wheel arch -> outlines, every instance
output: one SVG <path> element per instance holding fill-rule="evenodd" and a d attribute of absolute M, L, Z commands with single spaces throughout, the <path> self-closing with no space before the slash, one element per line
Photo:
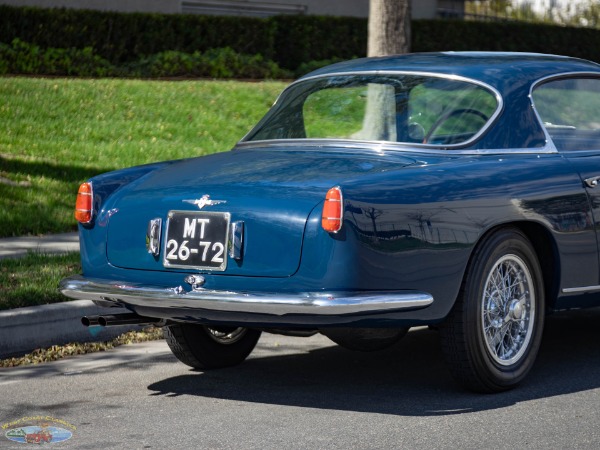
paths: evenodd
<path fill-rule="evenodd" d="M 517 221 L 498 225 L 486 231 L 477 242 L 469 259 L 459 296 L 451 312 L 440 327 L 442 349 L 449 368 L 455 379 L 467 389 L 487 393 L 498 392 L 513 388 L 522 381 L 532 368 L 541 343 L 545 312 L 551 298 L 554 280 L 554 261 L 556 257 L 556 246 L 550 233 L 544 226 L 532 222 Z M 511 267 L 500 275 L 504 281 L 490 281 L 491 277 L 508 260 Z M 550 294 L 539 295 L 535 291 L 532 295 L 528 286 L 541 283 Z M 526 312 L 526 326 L 519 322 L 523 319 L 521 307 L 513 309 L 515 302 L 525 302 L 522 306 Z M 534 274 L 530 263 L 536 257 L 539 263 Z M 526 282 L 514 282 L 524 277 L 528 277 Z"/>
<path fill-rule="evenodd" d="M 497 225 L 487 230 L 478 240 L 474 247 L 463 275 L 463 283 L 469 271 L 469 268 L 476 253 L 477 248 L 491 236 L 496 233 L 502 230 L 511 228 L 520 231 L 529 240 L 538 259 L 542 273 L 544 288 L 546 311 L 548 312 L 552 310 L 558 296 L 560 277 L 560 268 L 557 244 L 550 231 L 547 227 L 537 222 L 525 221 L 516 221 Z"/>

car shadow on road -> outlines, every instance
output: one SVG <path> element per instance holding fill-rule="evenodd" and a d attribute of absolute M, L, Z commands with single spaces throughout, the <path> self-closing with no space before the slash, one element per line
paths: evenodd
<path fill-rule="evenodd" d="M 163 380 L 148 386 L 153 395 L 175 396 L 190 395 L 247 402 L 406 416 L 432 416 L 457 414 L 501 408 L 530 400 L 586 391 L 600 387 L 600 329 L 597 325 L 600 319 L 600 309 L 559 314 L 548 318 L 541 350 L 535 367 L 526 380 L 515 390 L 493 395 L 481 395 L 463 391 L 453 381 L 444 364 L 436 331 L 421 329 L 411 332 L 394 349 L 373 353 L 352 352 L 336 346 L 316 348 L 306 352 L 289 353 L 283 348 L 278 350 L 287 354 L 278 356 L 275 350 L 265 357 L 252 357 L 239 367 L 207 372 L 196 372 Z"/>

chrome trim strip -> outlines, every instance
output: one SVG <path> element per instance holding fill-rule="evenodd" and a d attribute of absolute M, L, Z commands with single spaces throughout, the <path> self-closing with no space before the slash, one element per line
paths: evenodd
<path fill-rule="evenodd" d="M 411 146 L 411 144 L 395 143 L 387 141 L 366 141 L 350 140 L 328 139 L 295 139 L 293 140 L 269 140 L 259 141 L 239 142 L 234 149 L 251 148 L 280 147 L 292 147 L 296 149 L 319 151 L 324 147 L 339 148 L 346 150 L 351 150 L 359 152 L 363 154 L 365 150 L 374 152 L 380 155 L 384 155 L 386 151 L 394 151 L 424 154 L 457 155 L 487 155 L 520 154 L 554 154 L 558 152 L 552 142 L 547 142 L 546 146 L 535 148 L 509 149 L 476 149 L 466 150 L 446 149 L 438 147 L 430 147 L 423 145 L 417 148 Z"/>
<path fill-rule="evenodd" d="M 273 293 L 261 292 L 235 292 L 198 289 L 188 292 L 184 291 L 180 286 L 173 288 L 147 287 L 139 285 L 131 285 L 124 282 L 99 279 L 87 279 L 80 276 L 75 276 L 61 280 L 59 290 L 69 298 L 108 301 L 136 306 L 163 308 L 183 308 L 191 310 L 203 310 L 227 312 L 265 314 L 272 316 L 284 316 L 290 314 L 299 314 L 319 316 L 326 316 L 389 312 L 407 309 L 420 309 L 431 305 L 433 301 L 431 294 L 418 291 L 386 291 L 340 292 Z"/>
<path fill-rule="evenodd" d="M 463 148 L 468 146 L 480 138 L 489 129 L 496 119 L 501 113 L 504 107 L 504 101 L 499 91 L 490 85 L 475 79 L 456 75 L 422 71 L 390 70 L 367 70 L 363 71 L 336 72 L 301 78 L 288 85 L 280 94 L 271 107 L 275 106 L 285 92 L 299 84 L 309 81 L 343 76 L 386 75 L 390 76 L 395 75 L 425 76 L 463 82 L 476 85 L 489 91 L 495 96 L 497 103 L 497 108 L 484 125 L 478 132 L 468 140 L 460 143 L 443 146 L 426 144 L 411 143 L 409 144 L 424 148 L 442 148 L 446 149 L 457 148 Z M 245 143 L 248 136 L 253 132 L 256 127 L 253 127 L 237 144 Z M 392 141 L 383 141 L 390 144 Z M 251 141 L 254 142 L 262 142 L 260 141 Z M 409 143 L 404 143 L 405 146 Z"/>
<path fill-rule="evenodd" d="M 562 289 L 562 293 L 588 293 L 593 292 L 600 291 L 600 286 L 587 286 L 583 287 L 565 288 Z"/>

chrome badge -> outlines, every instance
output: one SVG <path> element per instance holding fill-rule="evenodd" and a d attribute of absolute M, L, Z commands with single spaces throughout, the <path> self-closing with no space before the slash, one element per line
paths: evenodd
<path fill-rule="evenodd" d="M 202 209 L 206 206 L 212 206 L 217 205 L 222 203 L 226 203 L 226 201 L 222 200 L 212 200 L 209 195 L 203 195 L 200 199 L 190 200 L 183 200 L 183 202 L 190 203 L 198 206 L 198 209 Z"/>

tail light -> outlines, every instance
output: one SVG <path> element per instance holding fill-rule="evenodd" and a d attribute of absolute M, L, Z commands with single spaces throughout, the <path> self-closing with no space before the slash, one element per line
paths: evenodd
<path fill-rule="evenodd" d="M 75 210 L 75 217 L 77 221 L 83 224 L 87 224 L 91 222 L 93 217 L 93 195 L 92 184 L 89 182 L 85 182 L 80 185 L 77 196 Z"/>
<path fill-rule="evenodd" d="M 341 190 L 339 187 L 333 187 L 327 192 L 323 206 L 322 219 L 322 228 L 326 231 L 332 233 L 336 233 L 341 229 L 343 222 L 343 198 Z"/>

